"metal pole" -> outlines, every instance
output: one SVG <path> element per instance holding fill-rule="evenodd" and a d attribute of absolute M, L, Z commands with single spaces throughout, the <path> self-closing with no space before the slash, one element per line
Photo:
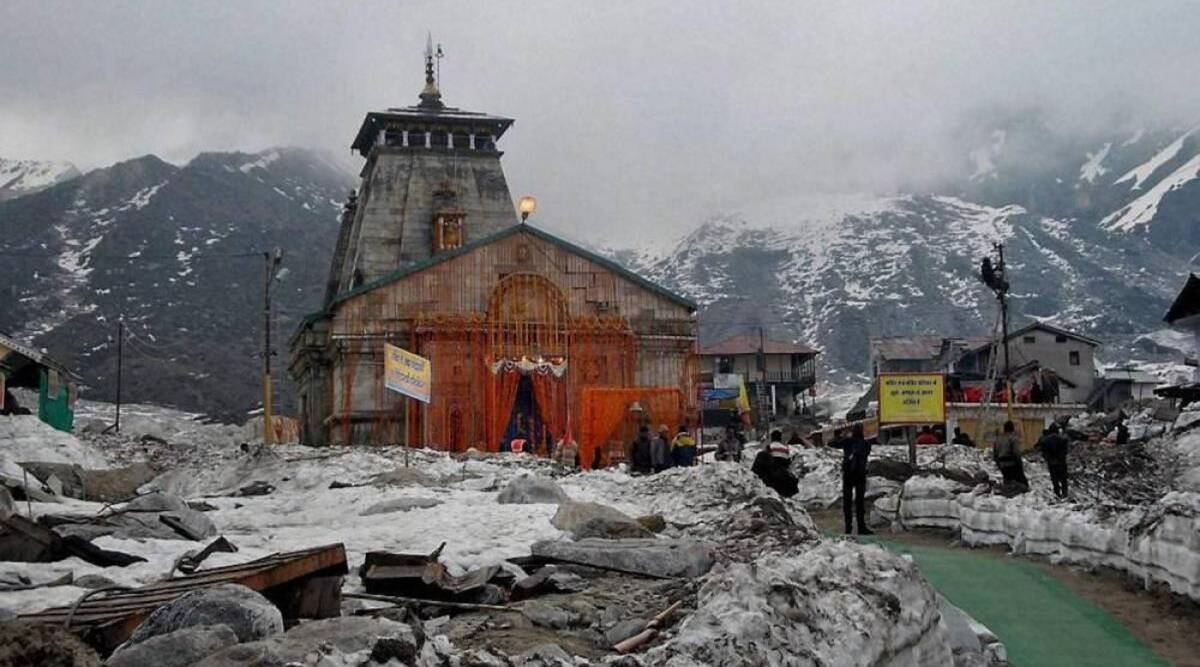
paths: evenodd
<path fill-rule="evenodd" d="M 272 412 L 271 399 L 271 374 L 270 361 L 271 357 L 270 332 L 271 286 L 273 269 L 270 252 L 264 252 L 264 295 L 262 352 L 263 356 L 262 384 L 263 394 L 263 434 L 264 444 L 269 445 L 273 444 Z"/>
<path fill-rule="evenodd" d="M 764 411 L 763 399 L 765 392 L 766 367 L 764 333 L 763 327 L 759 326 L 759 348 L 757 357 L 758 369 L 758 385 L 756 389 L 756 403 L 758 404 L 759 418 L 759 439 L 763 437 L 762 432 L 768 423 L 768 418 Z"/>
<path fill-rule="evenodd" d="M 1013 390 L 1011 377 L 1009 334 L 1007 300 L 1007 294 L 1009 286 L 1004 255 L 1004 243 L 997 243 L 999 271 L 1001 279 L 999 294 L 1001 309 L 1002 331 L 1005 375 L 1005 383 L 1007 398 L 1007 406 L 1008 418 L 1012 421 Z"/>
<path fill-rule="evenodd" d="M 123 320 L 118 320 L 117 353 L 117 369 L 116 392 L 116 409 L 114 430 L 119 433 L 120 429 L 120 418 L 122 398 L 122 376 L 123 354 Z"/>

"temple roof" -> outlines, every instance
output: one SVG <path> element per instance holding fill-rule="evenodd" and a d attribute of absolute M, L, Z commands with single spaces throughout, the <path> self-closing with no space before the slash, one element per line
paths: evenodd
<path fill-rule="evenodd" d="M 579 255 L 648 290 L 692 311 L 697 309 L 696 303 L 643 277 L 614 261 L 539 228 L 526 224 L 515 224 L 491 235 L 465 244 L 459 248 L 443 252 L 422 261 L 392 272 L 377 279 L 335 296 L 330 303 L 331 307 L 346 300 L 378 288 L 468 253 L 516 234 L 526 234 L 561 247 L 574 254 Z"/>

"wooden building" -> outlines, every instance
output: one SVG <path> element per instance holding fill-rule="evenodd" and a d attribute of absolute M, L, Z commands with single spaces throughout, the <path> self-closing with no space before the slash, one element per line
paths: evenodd
<path fill-rule="evenodd" d="M 584 466 L 617 458 L 638 422 L 675 427 L 690 420 L 696 408 L 695 305 L 588 250 L 516 219 L 494 141 L 513 121 L 444 107 L 427 56 L 426 87 L 417 106 L 369 114 L 353 145 L 367 159 L 360 196 L 346 205 L 323 310 L 306 318 L 292 339 L 290 371 L 300 387 L 301 441 L 311 444 L 422 444 L 456 451 L 471 447 L 495 451 L 514 438 L 531 440 L 536 451 L 567 436 L 578 440 Z M 383 347 L 389 342 L 432 360 L 432 402 L 420 405 L 384 389 Z M 404 137 L 402 146 L 387 137 Z"/>

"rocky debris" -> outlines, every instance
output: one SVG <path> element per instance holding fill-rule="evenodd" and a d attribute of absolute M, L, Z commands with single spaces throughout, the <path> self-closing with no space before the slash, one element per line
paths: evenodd
<path fill-rule="evenodd" d="M 1158 500 L 1166 490 L 1171 488 L 1180 468 L 1175 456 L 1161 447 L 1153 449 L 1146 443 L 1133 441 L 1121 446 L 1103 442 L 1078 441 L 1071 444 L 1068 457 L 1068 467 L 1072 474 L 1071 484 L 1075 491 L 1089 496 L 1131 504 L 1148 504 Z"/>
<path fill-rule="evenodd" d="M 556 629 L 564 629 L 579 621 L 578 615 L 560 607 L 543 602 L 534 601 L 524 604 L 521 610 L 522 614 L 535 625 Z"/>
<path fill-rule="evenodd" d="M 409 498 L 405 497 L 388 500 L 373 504 L 360 512 L 360 516 L 366 516 L 390 513 L 395 512 L 404 512 L 416 509 L 421 509 L 434 507 L 442 503 L 437 498 Z"/>
<path fill-rule="evenodd" d="M 144 558 L 120 552 L 102 549 L 92 544 L 87 540 L 75 535 L 62 535 L 39 523 L 35 523 L 17 514 L 13 514 L 2 520 L 0 527 L 0 560 L 19 562 L 56 562 L 73 556 L 102 567 L 114 566 L 123 567 L 139 562 L 145 562 Z"/>
<path fill-rule="evenodd" d="M 423 471 L 416 467 L 399 467 L 392 470 L 376 474 L 371 479 L 371 483 L 377 486 L 417 486 L 432 487 L 437 485 L 435 480 Z"/>
<path fill-rule="evenodd" d="M 106 662 L 106 667 L 187 667 L 220 650 L 238 643 L 238 636 L 226 625 L 196 625 L 151 637 L 139 643 L 119 647 Z"/>
<path fill-rule="evenodd" d="M 193 510 L 180 498 L 156 492 L 137 497 L 123 507 L 102 515 L 45 515 L 39 520 L 53 527 L 58 534 L 90 540 L 103 536 L 111 536 L 120 539 L 181 539 L 198 540 L 214 536 L 217 532 L 214 524 L 204 513 Z"/>
<path fill-rule="evenodd" d="M 881 477 L 893 481 L 903 483 L 916 474 L 916 468 L 906 461 L 889 458 L 876 458 L 869 461 L 868 466 L 868 477 Z"/>
<path fill-rule="evenodd" d="M 521 667 L 567 667 L 575 664 L 570 655 L 557 644 L 547 643 L 532 648 L 515 657 L 515 664 Z"/>
<path fill-rule="evenodd" d="M 133 646 L 154 637 L 190 627 L 208 625 L 223 625 L 228 627 L 242 643 L 265 638 L 283 631 L 283 620 L 280 611 L 268 600 L 260 594 L 247 587 L 235 584 L 220 584 L 189 592 L 156 609 L 133 633 L 124 646 Z"/>
<path fill-rule="evenodd" d="M 139 488 L 154 478 L 157 473 L 146 463 L 137 463 L 120 468 L 106 469 L 85 469 L 74 463 L 37 462 L 22 462 L 22 466 L 31 476 L 56 489 L 58 495 L 78 499 L 105 502 L 124 502 L 136 496 Z"/>
<path fill-rule="evenodd" d="M 112 580 L 104 576 L 96 574 L 88 574 L 75 578 L 74 583 L 75 586 L 86 589 L 96 589 L 113 587 L 117 584 Z"/>
<path fill-rule="evenodd" d="M 730 514 L 720 533 L 710 533 L 710 539 L 719 540 L 720 548 L 716 553 L 721 562 L 741 561 L 748 562 L 765 553 L 792 551 L 804 545 L 814 543 L 820 536 L 805 512 L 800 508 L 794 513 L 789 507 L 789 501 L 776 497 L 759 497 Z"/>
<path fill-rule="evenodd" d="M 707 543 L 689 540 L 655 539 L 627 539 L 613 540 L 588 538 L 573 542 L 559 541 L 544 541 L 535 543 L 530 547 L 534 556 L 566 559 L 574 562 L 613 568 L 660 577 L 698 577 L 707 572 L 714 563 L 714 545 Z"/>
<path fill-rule="evenodd" d="M 0 665 L 50 667 L 101 667 L 101 661 L 96 652 L 68 630 L 58 627 L 28 624 L 17 621 L 0 623 Z"/>
<path fill-rule="evenodd" d="M 705 664 L 744 667 L 765 664 L 912 664 L 947 665 L 953 662 L 939 627 L 940 616 L 935 593 L 912 564 L 878 547 L 826 540 L 808 551 L 784 555 L 768 555 L 747 563 L 721 565 L 706 577 L 700 590 L 697 609 L 679 625 L 676 636 L 623 663 L 628 665 Z"/>
<path fill-rule="evenodd" d="M 663 516 L 659 514 L 654 514 L 638 517 L 636 521 L 646 529 L 653 533 L 661 533 L 666 530 L 667 524 Z"/>
<path fill-rule="evenodd" d="M 225 648 L 195 663 L 193 667 L 242 667 L 246 665 L 336 665 L 385 664 L 416 665 L 422 648 L 412 628 L 406 624 L 380 618 L 356 617 L 341 617 L 302 623 L 284 634 Z"/>
<path fill-rule="evenodd" d="M 525 474 L 512 479 L 498 494 L 497 502 L 504 504 L 559 504 L 570 500 L 566 493 L 552 480 L 537 475 Z"/>
<path fill-rule="evenodd" d="M 247 485 L 241 487 L 230 496 L 235 497 L 251 497 L 268 495 L 275 490 L 275 486 L 264 480 L 256 480 Z"/>
<path fill-rule="evenodd" d="M 586 590 L 588 586 L 587 581 L 581 576 L 554 566 L 545 566 L 532 575 L 518 580 L 514 585 L 511 594 L 513 599 L 518 600 L 550 593 L 573 593 Z"/>
<path fill-rule="evenodd" d="M 561 530 L 572 533 L 576 539 L 591 537 L 612 539 L 652 537 L 653 533 L 632 518 L 617 510 L 608 506 L 596 503 L 568 501 L 559 504 L 557 511 L 551 520 L 552 525 Z"/>

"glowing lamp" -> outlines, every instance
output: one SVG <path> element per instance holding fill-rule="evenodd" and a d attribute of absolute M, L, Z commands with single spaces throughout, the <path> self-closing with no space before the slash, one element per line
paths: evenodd
<path fill-rule="evenodd" d="M 524 223 L 530 215 L 536 211 L 537 207 L 537 201 L 535 197 L 526 195 L 519 200 L 518 208 L 522 222 Z"/>

